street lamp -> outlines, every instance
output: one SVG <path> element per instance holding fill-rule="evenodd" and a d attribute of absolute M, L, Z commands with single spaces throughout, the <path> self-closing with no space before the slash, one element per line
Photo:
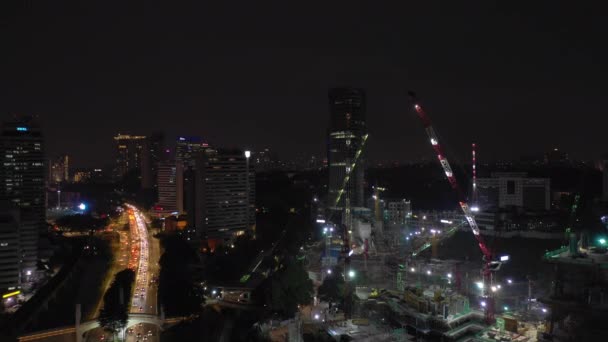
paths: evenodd
<path fill-rule="evenodd" d="M 353 270 L 350 270 L 348 273 L 350 279 L 351 277 L 351 279 L 355 277 L 355 271 Z"/>

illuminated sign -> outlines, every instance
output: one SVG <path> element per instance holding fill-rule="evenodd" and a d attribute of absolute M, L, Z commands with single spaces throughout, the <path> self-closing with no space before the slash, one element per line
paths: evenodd
<path fill-rule="evenodd" d="M 16 291 L 7 293 L 2 296 L 3 300 L 4 299 L 20 294 L 22 292 L 19 290 Z"/>
<path fill-rule="evenodd" d="M 17 127 L 16 130 L 19 131 L 28 131 L 28 128 L 26 127 Z"/>

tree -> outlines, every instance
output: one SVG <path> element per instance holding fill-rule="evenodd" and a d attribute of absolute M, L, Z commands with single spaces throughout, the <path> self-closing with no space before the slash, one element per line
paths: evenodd
<path fill-rule="evenodd" d="M 318 295 L 320 300 L 324 301 L 329 303 L 330 309 L 333 303 L 339 303 L 343 301 L 345 294 L 345 283 L 343 277 L 337 272 L 333 272 L 332 275 L 325 278 L 322 284 L 318 289 Z"/>
<path fill-rule="evenodd" d="M 63 216 L 57 219 L 56 223 L 59 227 L 73 231 L 77 231 L 84 232 L 97 230 L 102 229 L 108 224 L 109 220 L 108 218 L 96 218 L 88 214 L 84 215 L 80 214 L 73 215 L 69 215 Z"/>
<path fill-rule="evenodd" d="M 104 305 L 100 312 L 98 319 L 100 325 L 106 330 L 114 334 L 125 328 L 128 321 L 128 310 L 130 306 L 130 302 L 129 300 L 135 278 L 135 272 L 130 269 L 126 269 L 118 273 L 117 273 L 110 287 L 104 295 Z"/>
<path fill-rule="evenodd" d="M 159 261 L 161 267 L 159 278 L 159 299 L 165 310 L 166 314 L 171 315 L 188 315 L 199 311 L 203 302 L 203 297 L 199 286 L 194 282 L 192 265 L 198 263 L 196 253 L 181 237 L 174 235 L 164 237 L 161 241 L 164 249 L 165 250 Z"/>
<path fill-rule="evenodd" d="M 264 291 L 266 303 L 270 310 L 285 318 L 292 318 L 298 309 L 298 305 L 306 305 L 312 303 L 313 293 L 313 285 L 311 280 L 309 279 L 308 274 L 300 262 L 294 261 L 289 261 L 283 268 L 278 271 L 266 282 Z"/>

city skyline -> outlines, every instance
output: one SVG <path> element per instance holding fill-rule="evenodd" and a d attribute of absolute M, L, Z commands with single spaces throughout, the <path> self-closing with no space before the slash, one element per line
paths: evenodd
<path fill-rule="evenodd" d="M 109 141 L 116 133 L 149 134 L 162 128 L 170 141 L 179 135 L 200 135 L 215 145 L 257 149 L 269 147 L 285 157 L 293 153 L 324 155 L 329 111 L 325 93 L 334 86 L 364 87 L 368 96 L 369 160 L 416 160 L 429 154 L 417 121 L 407 109 L 406 90 L 415 89 L 435 119 L 437 127 L 460 160 L 468 157 L 468 146 L 475 141 L 479 146 L 479 160 L 514 159 L 529 150 L 544 151 L 557 146 L 577 159 L 595 159 L 605 152 L 600 140 L 607 120 L 602 95 L 608 68 L 596 61 L 605 60 L 606 48 L 599 43 L 607 30 L 597 10 L 578 4 L 570 6 L 527 4 L 525 10 L 505 4 L 480 3 L 431 5 L 422 3 L 364 6 L 355 2 L 344 8 L 336 4 L 325 4 L 322 11 L 245 3 L 235 8 L 223 4 L 161 7 L 148 6 L 144 12 L 132 6 L 116 12 L 112 7 L 88 5 L 78 8 L 35 4 L 6 11 L 7 54 L 3 55 L 4 76 L 0 82 L 0 110 L 5 117 L 13 113 L 38 114 L 46 134 L 49 155 L 70 154 L 77 166 L 99 167 L 99 160 L 109 160 L 112 152 Z"/>

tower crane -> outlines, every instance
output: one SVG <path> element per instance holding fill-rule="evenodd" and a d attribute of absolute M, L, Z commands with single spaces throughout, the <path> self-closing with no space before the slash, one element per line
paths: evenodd
<path fill-rule="evenodd" d="M 459 205 L 470 228 L 478 243 L 480 249 L 483 255 L 483 264 L 481 273 L 483 277 L 482 296 L 486 300 L 482 304 L 485 308 L 485 319 L 488 324 L 494 323 L 494 300 L 492 292 L 487 290 L 492 285 L 492 273 L 499 270 L 502 261 L 493 261 L 493 254 L 484 241 L 471 210 L 454 174 L 436 134 L 431 121 L 429 117 L 420 104 L 414 92 L 408 93 L 413 104 L 413 108 L 422 123 L 447 179 L 451 187 L 458 194 Z"/>

